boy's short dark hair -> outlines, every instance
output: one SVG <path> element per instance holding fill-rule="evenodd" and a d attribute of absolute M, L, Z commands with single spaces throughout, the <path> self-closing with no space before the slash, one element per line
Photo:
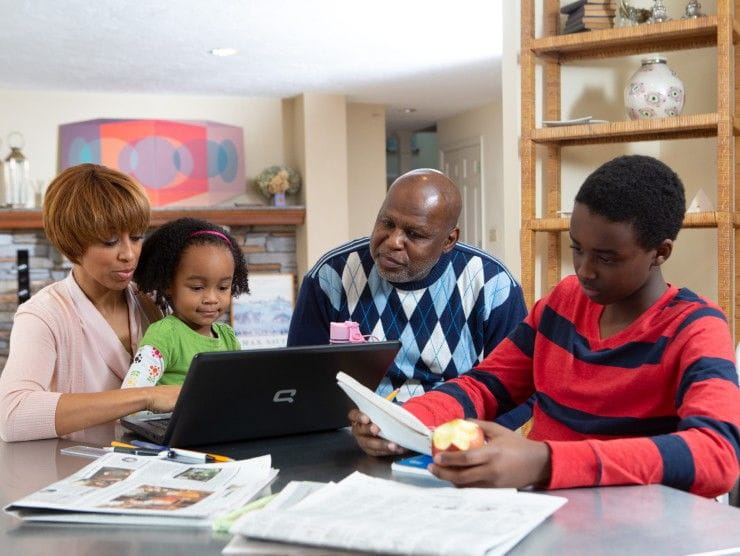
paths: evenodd
<path fill-rule="evenodd" d="M 685 198 L 684 187 L 678 175 L 664 163 L 652 157 L 639 155 L 629 155 L 616 158 L 605 163 L 588 176 L 575 197 L 575 201 L 587 206 L 592 213 L 600 215 L 613 222 L 627 222 L 632 224 L 638 244 L 647 249 L 657 248 L 665 239 L 675 240 L 682 225 L 685 212 Z"/>

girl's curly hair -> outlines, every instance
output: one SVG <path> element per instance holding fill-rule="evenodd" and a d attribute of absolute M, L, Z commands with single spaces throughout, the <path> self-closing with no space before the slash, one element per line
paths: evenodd
<path fill-rule="evenodd" d="M 170 307 L 164 292 L 169 289 L 174 280 L 175 273 L 185 249 L 191 245 L 211 244 L 224 246 L 231 251 L 234 261 L 234 273 L 231 292 L 232 296 L 249 293 L 247 265 L 243 254 L 234 237 L 221 227 L 204 220 L 189 217 L 176 219 L 166 223 L 157 229 L 144 241 L 138 265 L 134 273 L 134 279 L 140 291 L 147 293 L 154 294 L 156 303 L 164 312 Z M 228 244 L 224 238 L 228 238 Z"/>

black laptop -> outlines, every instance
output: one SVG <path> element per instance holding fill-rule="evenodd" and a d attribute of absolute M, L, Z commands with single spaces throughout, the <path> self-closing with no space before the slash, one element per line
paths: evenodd
<path fill-rule="evenodd" d="M 136 414 L 120 419 L 123 426 L 151 441 L 166 446 L 183 447 L 337 429 L 348 425 L 347 414 L 354 405 L 336 383 L 336 373 L 341 370 L 372 390 L 377 387 L 401 347 L 399 341 L 390 341 L 239 351 L 200 353 L 193 360 L 173 412 L 169 414 Z"/>

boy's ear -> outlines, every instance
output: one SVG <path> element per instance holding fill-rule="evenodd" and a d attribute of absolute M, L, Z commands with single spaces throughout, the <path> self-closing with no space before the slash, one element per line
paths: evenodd
<path fill-rule="evenodd" d="M 670 256 L 672 252 L 673 244 L 673 240 L 669 239 L 665 239 L 656 249 L 656 254 L 653 262 L 653 266 L 659 266 L 663 264 Z"/>

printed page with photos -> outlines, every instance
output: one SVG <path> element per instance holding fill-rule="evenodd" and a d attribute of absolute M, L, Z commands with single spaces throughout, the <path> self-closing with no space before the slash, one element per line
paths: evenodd
<path fill-rule="evenodd" d="M 568 500 L 562 497 L 540 494 L 518 492 L 512 489 L 456 488 L 426 488 L 368 476 L 356 472 L 337 483 L 330 483 L 291 505 L 278 504 L 244 516 L 231 528 L 231 532 L 251 540 L 276 541 L 337 549 L 356 550 L 394 554 L 450 554 L 475 556 L 504 554 Z M 249 546 L 241 540 L 230 545 L 233 554 L 237 546 Z"/>
<path fill-rule="evenodd" d="M 224 463 L 184 464 L 149 456 L 111 453 L 99 458 L 69 477 L 31 494 L 7 506 L 4 511 L 28 521 L 77 522 L 187 526 L 207 526 L 219 515 L 240 508 L 274 480 L 278 471 L 272 468 L 270 455 L 245 460 Z"/>

